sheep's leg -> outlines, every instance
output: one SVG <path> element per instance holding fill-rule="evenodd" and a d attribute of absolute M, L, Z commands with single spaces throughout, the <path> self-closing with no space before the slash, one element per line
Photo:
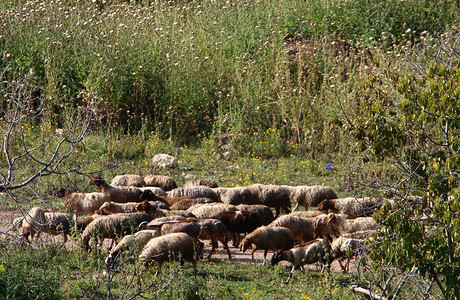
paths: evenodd
<path fill-rule="evenodd" d="M 298 208 L 299 204 L 300 203 L 296 203 L 296 204 L 292 210 L 293 212 Z"/>
<path fill-rule="evenodd" d="M 200 258 L 202 253 L 202 248 L 203 250 L 204 243 L 203 243 L 197 239 L 196 238 L 195 245 L 195 249 L 196 255 L 195 255 L 197 262 Z"/>
<path fill-rule="evenodd" d="M 343 273 L 347 273 L 346 266 L 343 266 L 340 258 L 338 259 L 337 260 L 341 268 Z"/>
<path fill-rule="evenodd" d="M 221 242 L 226 250 L 228 255 L 230 261 L 232 259 L 230 250 L 228 245 L 226 241 L 224 240 L 225 241 L 221 241 Z M 216 243 L 217 245 L 217 242 Z"/>
<path fill-rule="evenodd" d="M 193 274 L 196 274 L 197 272 L 197 264 L 195 260 L 192 260 L 193 270 L 194 268 Z"/>
<path fill-rule="evenodd" d="M 254 254 L 257 249 L 257 247 L 255 247 L 251 253 L 251 259 L 252 257 L 251 261 L 254 262 Z"/>
<path fill-rule="evenodd" d="M 293 275 L 294 272 L 297 268 L 294 266 L 293 266 L 287 280 L 286 280 L 285 284 L 288 284 Z"/>
<path fill-rule="evenodd" d="M 291 211 L 289 207 L 283 207 L 283 209 L 288 215 Z"/>
<path fill-rule="evenodd" d="M 279 207 L 275 207 L 275 213 L 276 211 L 275 219 L 279 216 L 280 212 L 280 208 Z"/>
<path fill-rule="evenodd" d="M 265 266 L 266 262 L 266 257 L 268 253 L 268 249 L 265 249 L 264 252 L 264 261 L 263 263 Z"/>
<path fill-rule="evenodd" d="M 209 254 L 208 255 L 208 260 L 210 260 L 211 256 L 215 251 L 215 250 L 217 247 L 217 241 L 214 240 L 214 237 L 211 241 L 211 245 L 212 247 Z"/>

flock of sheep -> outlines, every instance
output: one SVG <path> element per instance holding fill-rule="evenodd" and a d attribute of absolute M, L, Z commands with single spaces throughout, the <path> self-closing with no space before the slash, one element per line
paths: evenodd
<path fill-rule="evenodd" d="M 63 189 L 58 192 L 58 196 L 63 198 L 68 213 L 50 212 L 36 206 L 22 217 L 15 219 L 12 226 L 20 228 L 20 235 L 29 242 L 29 238 L 38 237 L 43 232 L 54 235 L 62 234 L 65 242 L 73 227 L 81 233 L 78 243 L 87 251 L 97 251 L 98 245 L 106 239 L 112 239 L 112 246 L 105 262 L 111 268 L 124 251 L 137 252 L 138 259 L 147 265 L 156 261 L 160 266 L 164 262 L 174 260 L 191 262 L 196 272 L 196 262 L 202 258 L 203 241 L 210 240 L 212 247 L 206 258 L 211 258 L 220 241 L 228 255 L 228 259 L 233 259 L 228 244 L 229 240 L 243 252 L 252 247 L 252 261 L 256 250 L 263 250 L 265 263 L 268 251 L 275 251 L 271 260 L 272 265 L 284 260 L 292 264 L 290 279 L 294 271 L 304 265 L 319 262 L 325 264 L 337 259 L 344 270 L 341 260 L 363 246 L 364 239 L 375 232 L 377 224 L 370 215 L 382 205 L 383 199 L 371 198 L 339 198 L 331 188 L 326 186 L 285 186 L 256 184 L 238 187 L 219 187 L 214 180 L 206 179 L 192 180 L 179 187 L 171 177 L 160 175 L 143 177 L 133 174 L 115 176 L 110 185 L 101 177 L 90 178 L 89 184 L 97 186 L 98 192 L 80 193 Z M 291 213 L 291 199 L 296 205 Z M 303 206 L 305 210 L 295 211 L 299 206 Z M 240 242 L 241 235 L 245 236 Z"/>

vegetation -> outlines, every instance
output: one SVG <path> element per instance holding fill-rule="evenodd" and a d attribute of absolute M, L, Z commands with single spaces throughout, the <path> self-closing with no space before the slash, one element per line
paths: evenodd
<path fill-rule="evenodd" d="M 6 299 L 29 298 L 130 298 L 150 286 L 142 296 L 162 298 L 263 298 L 272 293 L 274 298 L 336 298 L 353 297 L 347 286 L 353 282 L 389 297 L 412 297 L 416 295 L 459 299 L 459 165 L 460 90 L 459 1 L 449 0 L 366 1 L 362 0 L 302 1 L 91 1 L 69 0 L 37 1 L 13 0 L 0 2 L 1 135 L 0 184 L 2 209 L 24 210 L 35 204 L 64 209 L 54 193 L 63 185 L 79 191 L 89 191 L 86 175 L 100 174 L 107 178 L 119 173 L 167 173 L 182 183 L 191 177 L 211 177 L 224 186 L 264 183 L 295 185 L 328 184 L 341 196 L 385 195 L 396 200 L 396 208 L 384 207 L 376 217 L 383 226 L 372 242 L 373 271 L 364 268 L 351 276 L 307 273 L 287 287 L 280 284 L 289 271 L 283 267 L 270 268 L 256 265 L 239 265 L 217 260 L 208 265 L 202 264 L 197 277 L 174 264 L 159 277 L 148 274 L 144 282 L 135 264 L 128 262 L 118 269 L 109 285 L 101 257 L 43 246 L 37 251 L 0 239 L 0 295 Z M 179 169 L 152 170 L 150 160 L 156 153 L 167 153 L 178 157 Z"/>

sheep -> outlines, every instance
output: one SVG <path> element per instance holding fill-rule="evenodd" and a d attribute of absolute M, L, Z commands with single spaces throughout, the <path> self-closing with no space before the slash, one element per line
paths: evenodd
<path fill-rule="evenodd" d="M 164 191 L 169 191 L 177 188 L 177 185 L 175 181 L 171 177 L 163 175 L 150 175 L 143 178 L 147 186 L 159 187 L 160 188 Z"/>
<path fill-rule="evenodd" d="M 42 231 L 51 235 L 57 235 L 62 234 L 64 239 L 62 246 L 67 242 L 67 235 L 70 235 L 70 215 L 65 213 L 51 212 L 45 212 L 44 208 L 38 207 L 33 207 L 25 216 L 22 221 L 21 236 L 28 242 L 30 243 L 29 236 L 33 238 L 36 233 L 37 239 Z"/>
<path fill-rule="evenodd" d="M 178 233 L 172 233 L 152 239 L 145 245 L 139 257 L 139 260 L 144 262 L 145 266 L 149 265 L 153 260 L 159 264 L 159 270 L 161 267 L 163 262 L 173 260 L 180 261 L 181 265 L 183 265 L 185 260 L 193 263 L 194 273 L 196 273 L 196 261 L 194 253 L 195 248 L 193 239 L 185 233 L 180 232 Z"/>
<path fill-rule="evenodd" d="M 247 204 L 241 204 L 236 206 L 238 210 L 242 212 L 255 213 L 258 217 L 261 225 L 267 225 L 269 224 L 275 219 L 272 211 L 268 206 L 260 204 L 249 205 Z"/>
<path fill-rule="evenodd" d="M 157 196 L 163 197 L 167 196 L 167 195 L 166 191 L 165 191 L 159 187 L 149 186 L 147 187 L 139 187 L 138 189 L 142 191 L 143 192 L 147 190 L 149 190 L 154 194 Z"/>
<path fill-rule="evenodd" d="M 294 236 L 295 240 L 307 242 L 311 240 L 315 239 L 321 236 L 327 237 L 339 235 L 339 231 L 334 221 L 330 219 L 327 215 L 310 218 L 302 218 L 294 216 L 288 215 L 284 215 L 279 217 L 267 226 L 274 227 L 284 227 L 289 228 L 292 232 Z"/>
<path fill-rule="evenodd" d="M 196 217 L 192 212 L 180 210 L 166 210 L 157 208 L 156 206 L 152 204 L 148 201 L 144 201 L 140 203 L 139 203 L 137 207 L 137 211 L 143 211 L 148 214 L 154 219 L 167 216 L 178 215 L 185 217 Z"/>
<path fill-rule="evenodd" d="M 109 196 L 109 200 L 115 202 L 119 203 L 134 202 L 140 202 L 140 196 L 142 192 L 139 188 L 121 188 L 111 185 L 107 184 L 103 178 L 99 176 L 97 176 L 90 179 L 88 183 L 90 185 L 94 185 L 98 188 L 98 192 L 103 193 Z"/>
<path fill-rule="evenodd" d="M 130 213 L 137 212 L 137 207 L 139 203 L 138 202 L 118 203 L 117 203 L 110 201 L 103 203 L 102 205 L 97 212 L 99 214 L 108 215 L 106 214 L 123 213 Z"/>
<path fill-rule="evenodd" d="M 142 249 L 147 243 L 151 239 L 160 236 L 160 233 L 156 230 L 142 230 L 132 235 L 125 235 L 115 247 L 111 250 L 106 259 L 105 262 L 107 266 L 112 267 L 116 260 L 119 255 L 124 251 L 129 250 L 133 248 Z"/>
<path fill-rule="evenodd" d="M 298 246 L 287 251 L 282 251 L 274 253 L 271 259 L 271 265 L 273 266 L 279 262 L 283 260 L 287 260 L 292 264 L 292 268 L 288 278 L 285 283 L 288 284 L 293 275 L 294 271 L 302 267 L 306 264 L 310 264 L 315 263 L 320 261 L 323 265 L 330 263 L 331 255 L 331 247 L 327 239 L 316 239 L 309 242 L 303 245 Z"/>
<path fill-rule="evenodd" d="M 294 187 L 290 195 L 295 204 L 293 211 L 294 211 L 300 206 L 304 206 L 305 210 L 309 207 L 315 207 L 322 201 L 328 199 L 336 199 L 337 196 L 330 186 L 326 186 L 317 185 L 313 186 L 300 186 Z"/>
<path fill-rule="evenodd" d="M 289 215 L 295 216 L 303 218 L 307 218 L 316 217 L 320 215 L 325 215 L 325 213 L 321 211 L 315 210 L 307 210 L 303 211 L 292 211 Z"/>
<path fill-rule="evenodd" d="M 211 257 L 218 245 L 218 242 L 221 242 L 227 252 L 229 260 L 232 259 L 230 250 L 227 243 L 229 234 L 228 230 L 224 224 L 220 221 L 215 219 L 200 219 L 196 221 L 201 227 L 199 237 L 202 240 L 211 240 L 211 244 L 212 248 L 209 253 L 207 257 L 209 261 Z"/>
<path fill-rule="evenodd" d="M 163 203 L 165 205 L 169 208 L 170 206 L 170 204 L 164 196 L 160 196 L 154 193 L 152 190 L 147 189 L 142 191 L 140 195 L 140 200 L 141 202 L 146 200 L 150 202 L 154 201 Z"/>
<path fill-rule="evenodd" d="M 197 186 L 206 186 L 210 188 L 217 188 L 218 186 L 217 182 L 215 180 L 209 179 L 193 179 L 195 180 L 190 180 L 184 183 L 183 187 L 185 188 Z"/>
<path fill-rule="evenodd" d="M 185 198 L 183 199 L 178 201 L 172 204 L 170 207 L 173 210 L 186 210 L 192 206 L 196 204 L 200 204 L 211 203 L 215 202 L 211 199 L 207 198 Z"/>
<path fill-rule="evenodd" d="M 345 198 L 324 200 L 317 206 L 318 210 L 327 212 L 330 210 L 335 213 L 346 214 L 354 218 L 359 217 L 370 216 L 374 211 L 380 207 L 383 201 L 382 199 L 366 197 L 362 198 L 347 197 L 349 198 Z"/>
<path fill-rule="evenodd" d="M 290 198 L 290 194 L 293 188 L 289 186 L 268 185 L 256 184 L 245 186 L 252 192 L 254 199 L 254 204 L 263 204 L 269 207 L 275 208 L 276 213 L 275 218 L 280 214 L 280 209 L 283 209 L 286 213 L 290 212 L 291 205 Z"/>
<path fill-rule="evenodd" d="M 218 197 L 215 191 L 212 189 L 208 187 L 204 186 L 193 186 L 195 187 L 181 188 L 177 188 L 173 190 L 167 192 L 169 198 L 187 197 L 190 198 L 200 198 L 202 197 L 209 198 L 216 202 L 218 201 Z"/>
<path fill-rule="evenodd" d="M 348 238 L 359 239 L 366 239 L 366 238 L 371 236 L 377 234 L 377 230 L 366 230 L 362 231 L 358 231 L 349 233 L 341 233 L 341 236 Z"/>
<path fill-rule="evenodd" d="M 355 256 L 359 252 L 368 252 L 364 244 L 364 239 L 351 238 L 340 236 L 332 242 L 331 247 L 331 251 L 333 258 L 338 260 L 343 272 L 347 272 L 349 265 L 351 257 Z M 342 265 L 342 259 L 347 259 L 347 262 L 345 266 Z"/>
<path fill-rule="evenodd" d="M 274 227 L 262 226 L 247 235 L 242 241 L 242 251 L 245 252 L 251 245 L 255 246 L 251 254 L 252 262 L 254 262 L 254 252 L 257 250 L 264 250 L 264 262 L 266 261 L 266 257 L 269 250 L 273 251 L 277 251 L 288 250 L 292 248 L 294 244 L 294 237 L 292 232 L 290 229 L 283 227 Z"/>
<path fill-rule="evenodd" d="M 93 220 L 84 230 L 81 237 L 83 248 L 88 251 L 92 251 L 89 243 L 91 238 L 95 238 L 97 246 L 97 240 L 102 241 L 106 238 L 115 240 L 118 237 L 130 234 L 138 227 L 141 222 L 147 221 L 151 221 L 152 217 L 147 214 L 141 213 L 128 213 L 124 214 L 117 214 L 102 216 Z"/>
<path fill-rule="evenodd" d="M 198 219 L 215 218 L 215 216 L 224 211 L 238 211 L 237 207 L 233 205 L 229 205 L 221 203 L 210 203 L 208 204 L 201 204 L 195 205 L 189 208 L 187 211 L 193 213 Z"/>
<path fill-rule="evenodd" d="M 118 175 L 113 178 L 111 184 L 114 185 L 129 186 L 138 187 L 142 187 L 146 185 L 144 179 L 140 176 L 136 174 L 128 174 L 124 175 Z"/>
<path fill-rule="evenodd" d="M 257 215 L 257 214 L 251 212 L 231 211 L 223 211 L 212 218 L 219 219 L 233 235 L 233 244 L 236 248 L 239 244 L 240 236 L 241 233 L 246 233 L 251 232 L 262 225 Z"/>
<path fill-rule="evenodd" d="M 353 219 L 347 219 L 345 216 L 347 215 L 339 215 L 331 213 L 329 215 L 329 219 L 336 224 L 342 234 L 347 233 L 351 233 L 359 231 L 373 230 L 378 227 L 378 223 L 371 217 L 360 217 Z"/>
<path fill-rule="evenodd" d="M 81 214 L 92 214 L 99 209 L 101 205 L 107 201 L 110 201 L 110 196 L 106 194 L 98 192 L 90 193 L 86 193 L 70 192 L 70 190 L 63 188 L 57 192 L 58 197 L 64 198 L 64 205 L 70 213 L 71 212 Z"/>
<path fill-rule="evenodd" d="M 245 187 L 233 187 L 229 188 L 223 187 L 217 187 L 219 188 L 214 188 L 214 190 L 218 196 L 219 201 L 228 204 L 236 205 L 243 204 L 255 204 L 256 200 L 255 202 L 253 195 L 249 189 Z"/>

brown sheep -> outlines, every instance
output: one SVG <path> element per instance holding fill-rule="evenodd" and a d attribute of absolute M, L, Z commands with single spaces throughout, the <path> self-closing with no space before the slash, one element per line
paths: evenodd
<path fill-rule="evenodd" d="M 33 207 L 26 215 L 22 221 L 22 225 L 21 236 L 29 242 L 29 236 L 34 238 L 35 234 L 39 238 L 41 232 L 47 233 L 51 235 L 57 235 L 62 234 L 64 240 L 62 246 L 67 242 L 67 235 L 70 235 L 70 222 L 71 218 L 69 214 L 64 213 L 52 212 L 45 212 L 44 208 L 38 207 Z"/>
<path fill-rule="evenodd" d="M 352 219 L 348 219 L 345 217 L 343 217 L 347 215 L 339 215 L 331 213 L 328 218 L 337 225 L 341 233 L 341 234 L 350 233 L 361 231 L 373 230 L 378 227 L 378 223 L 371 217 L 360 217 Z"/>
<path fill-rule="evenodd" d="M 275 218 L 280 214 L 280 209 L 283 209 L 286 213 L 290 212 L 291 205 L 290 198 L 290 194 L 293 188 L 289 186 L 267 185 L 257 184 L 246 186 L 251 192 L 253 194 L 254 204 L 262 204 L 271 207 L 275 208 L 276 213 Z"/>
<path fill-rule="evenodd" d="M 94 185 L 98 188 L 98 192 L 105 194 L 109 196 L 109 200 L 115 202 L 119 203 L 134 202 L 141 202 L 140 198 L 142 191 L 136 188 L 120 188 L 107 184 L 103 178 L 99 176 L 90 179 L 88 183 L 90 185 Z"/>
<path fill-rule="evenodd" d="M 306 210 L 309 207 L 314 207 L 318 205 L 322 201 L 328 199 L 336 199 L 337 196 L 331 187 L 318 185 L 313 186 L 298 186 L 293 189 L 291 193 L 291 197 L 296 204 L 292 211 L 295 211 L 299 206 L 303 206 Z"/>
<path fill-rule="evenodd" d="M 241 204 L 255 204 L 257 201 L 254 199 L 253 195 L 249 189 L 245 187 L 229 187 L 231 188 L 224 187 L 220 187 L 214 189 L 218 196 L 219 201 L 226 204 L 238 205 Z"/>
<path fill-rule="evenodd" d="M 329 210 L 334 213 L 345 214 L 350 216 L 354 218 L 359 217 L 363 217 L 372 215 L 381 205 L 383 203 L 383 199 L 373 198 L 367 197 L 361 198 L 347 197 L 349 198 L 332 199 L 328 200 L 324 200 L 317 206 L 318 210 L 324 211 L 327 213 Z"/>
<path fill-rule="evenodd" d="M 146 186 L 151 186 L 158 187 L 165 191 L 169 191 L 177 188 L 177 184 L 176 183 L 171 177 L 163 175 L 149 175 L 144 178 L 144 179 Z"/>
<path fill-rule="evenodd" d="M 221 221 L 214 219 L 200 219 L 197 221 L 201 228 L 199 238 L 202 240 L 211 240 L 211 244 L 212 248 L 209 253 L 207 258 L 209 260 L 217 247 L 219 242 L 221 242 L 227 252 L 229 258 L 231 261 L 231 253 L 227 243 L 229 235 L 228 229 L 225 226 Z"/>
<path fill-rule="evenodd" d="M 264 262 L 266 261 L 266 257 L 269 250 L 277 252 L 278 251 L 288 250 L 292 248 L 294 244 L 294 238 L 291 230 L 287 228 L 283 227 L 273 227 L 263 226 L 258 228 L 246 236 L 242 241 L 242 249 L 244 253 L 251 245 L 255 246 L 251 254 L 252 261 L 254 262 L 254 252 L 257 250 L 264 250 Z"/>
<path fill-rule="evenodd" d="M 238 210 L 242 212 L 253 213 L 257 215 L 262 226 L 263 225 L 267 225 L 269 224 L 275 219 L 272 211 L 268 206 L 260 204 L 249 205 L 247 204 L 241 204 L 236 206 Z"/>

